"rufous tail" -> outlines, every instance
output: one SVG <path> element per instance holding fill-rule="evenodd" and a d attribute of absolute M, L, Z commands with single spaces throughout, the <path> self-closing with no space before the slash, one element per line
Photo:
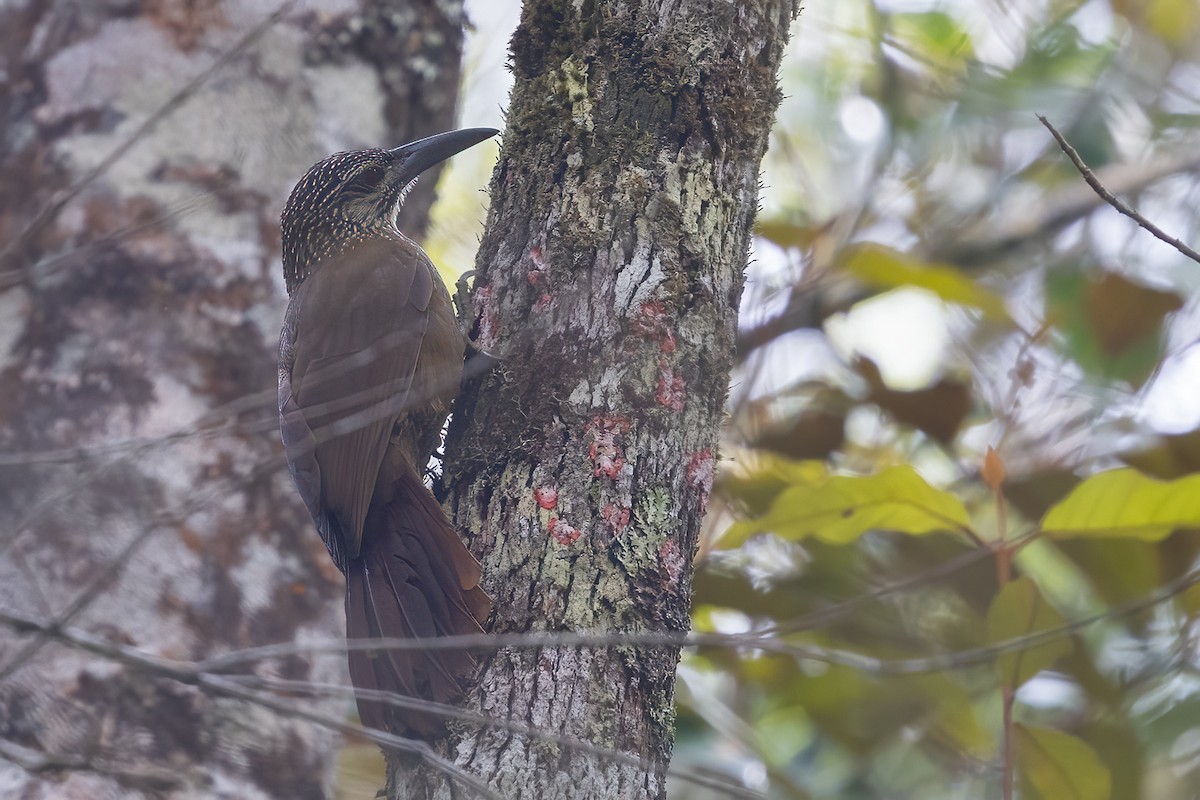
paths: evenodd
<path fill-rule="evenodd" d="M 490 597 L 479 587 L 481 567 L 454 530 L 434 497 L 414 473 L 404 477 L 392 501 L 370 512 L 365 524 L 359 557 L 348 563 L 346 600 L 347 636 L 352 640 L 387 638 L 422 638 L 479 633 L 491 609 Z M 475 668 L 475 659 L 467 649 L 405 650 L 382 648 L 378 650 L 351 650 L 348 659 L 353 686 L 444 703 L 457 701 L 464 691 L 464 682 Z M 403 735 L 431 739 L 444 732 L 444 717 L 399 707 L 359 696 L 356 703 L 364 726 Z"/>

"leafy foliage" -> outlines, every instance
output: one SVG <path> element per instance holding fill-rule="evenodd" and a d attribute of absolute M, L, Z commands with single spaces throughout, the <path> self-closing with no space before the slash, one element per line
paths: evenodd
<path fill-rule="evenodd" d="M 987 621 L 989 642 L 999 645 L 1041 633 L 1059 631 L 1064 623 L 1062 616 L 1042 597 L 1035 583 L 1029 577 L 1023 576 L 1006 584 L 996 596 L 988 611 Z M 1002 685 L 1011 688 L 1020 687 L 1043 670 L 1053 667 L 1059 658 L 1071 654 L 1073 647 L 1070 639 L 1059 637 L 1035 646 L 1025 646 L 1000 652 L 997 664 Z"/>
<path fill-rule="evenodd" d="M 1178 528 L 1200 528 L 1200 474 L 1191 475 L 1174 481 L 1164 482 L 1146 476 L 1134 469 L 1127 468 L 1100 473 L 1089 478 L 1074 489 L 1068 497 L 1051 509 L 1042 522 L 1042 529 L 1053 534 L 1095 537 L 1104 536 L 1117 536 L 1159 541 Z"/>
<path fill-rule="evenodd" d="M 1102 800 L 1109 797 L 1111 780 L 1109 770 L 1099 759 L 1095 751 L 1081 739 L 1052 729 L 1018 725 L 1016 729 L 1016 747 L 1022 774 L 1035 796 L 1051 800 Z"/>
<path fill-rule="evenodd" d="M 786 539 L 800 539 L 811 536 L 835 543 L 851 542 L 868 531 L 883 529 L 915 534 L 966 527 L 969 521 L 962 503 L 951 494 L 934 489 L 910 466 L 897 466 L 871 476 L 843 476 L 814 471 L 811 475 L 795 475 L 799 480 L 779 494 L 768 513 L 760 519 L 732 526 L 723 541 L 726 546 L 737 546 L 754 533 L 770 530 Z"/>
<path fill-rule="evenodd" d="M 887 3 L 808 3 L 782 80 L 786 98 L 765 174 L 767 192 L 757 228 L 758 260 L 743 306 L 742 373 L 734 382 L 726 448 L 694 587 L 697 628 L 786 639 L 793 656 L 705 649 L 684 658 L 680 748 L 738 753 L 741 774 L 773 796 L 816 798 L 1186 798 L 1200 782 L 1193 744 L 1200 731 L 1200 462 L 1200 268 L 1118 215 L 1089 188 L 1034 116 L 1046 114 L 1111 191 L 1192 246 L 1200 224 L 1193 167 L 1200 101 L 1182 77 L 1200 71 L 1196 4 L 1167 0 L 1057 4 Z M 898 310 L 919 296 L 925 318 Z"/>

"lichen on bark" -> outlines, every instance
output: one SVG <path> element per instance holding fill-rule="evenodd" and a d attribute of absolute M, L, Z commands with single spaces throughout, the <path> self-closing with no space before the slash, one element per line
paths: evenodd
<path fill-rule="evenodd" d="M 641 0 L 637 2 L 530 0 L 512 42 L 513 91 L 471 303 L 474 338 L 501 359 L 500 367 L 460 397 L 450 429 L 444 475 L 448 507 L 484 562 L 486 587 L 495 599 L 494 631 L 682 631 L 688 627 L 692 560 L 707 499 L 732 357 L 737 309 L 757 195 L 758 171 L 779 96 L 775 75 L 798 4 L 785 0 Z M 506 648 L 487 660 L 471 702 L 483 713 L 649 760 L 648 770 L 498 729 L 460 728 L 450 748 L 460 766 L 482 776 L 504 796 L 662 798 L 673 741 L 673 693 L 677 648 Z M 392 774 L 391 797 L 450 797 L 442 777 L 403 765 Z"/>

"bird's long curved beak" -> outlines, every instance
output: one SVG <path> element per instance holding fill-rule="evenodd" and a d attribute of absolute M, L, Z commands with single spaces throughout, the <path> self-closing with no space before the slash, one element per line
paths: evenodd
<path fill-rule="evenodd" d="M 405 185 L 415 179 L 424 171 L 456 154 L 500 133 L 498 130 L 489 128 L 471 128 L 440 133 L 397 147 L 388 151 L 395 159 L 395 170 L 394 185 Z"/>

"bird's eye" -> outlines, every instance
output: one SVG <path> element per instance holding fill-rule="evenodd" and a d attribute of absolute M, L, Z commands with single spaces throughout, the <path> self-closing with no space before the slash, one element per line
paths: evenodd
<path fill-rule="evenodd" d="M 348 182 L 347 187 L 350 190 L 357 193 L 369 193 L 377 189 L 385 174 L 385 169 L 381 166 L 367 166 L 361 170 Z"/>

